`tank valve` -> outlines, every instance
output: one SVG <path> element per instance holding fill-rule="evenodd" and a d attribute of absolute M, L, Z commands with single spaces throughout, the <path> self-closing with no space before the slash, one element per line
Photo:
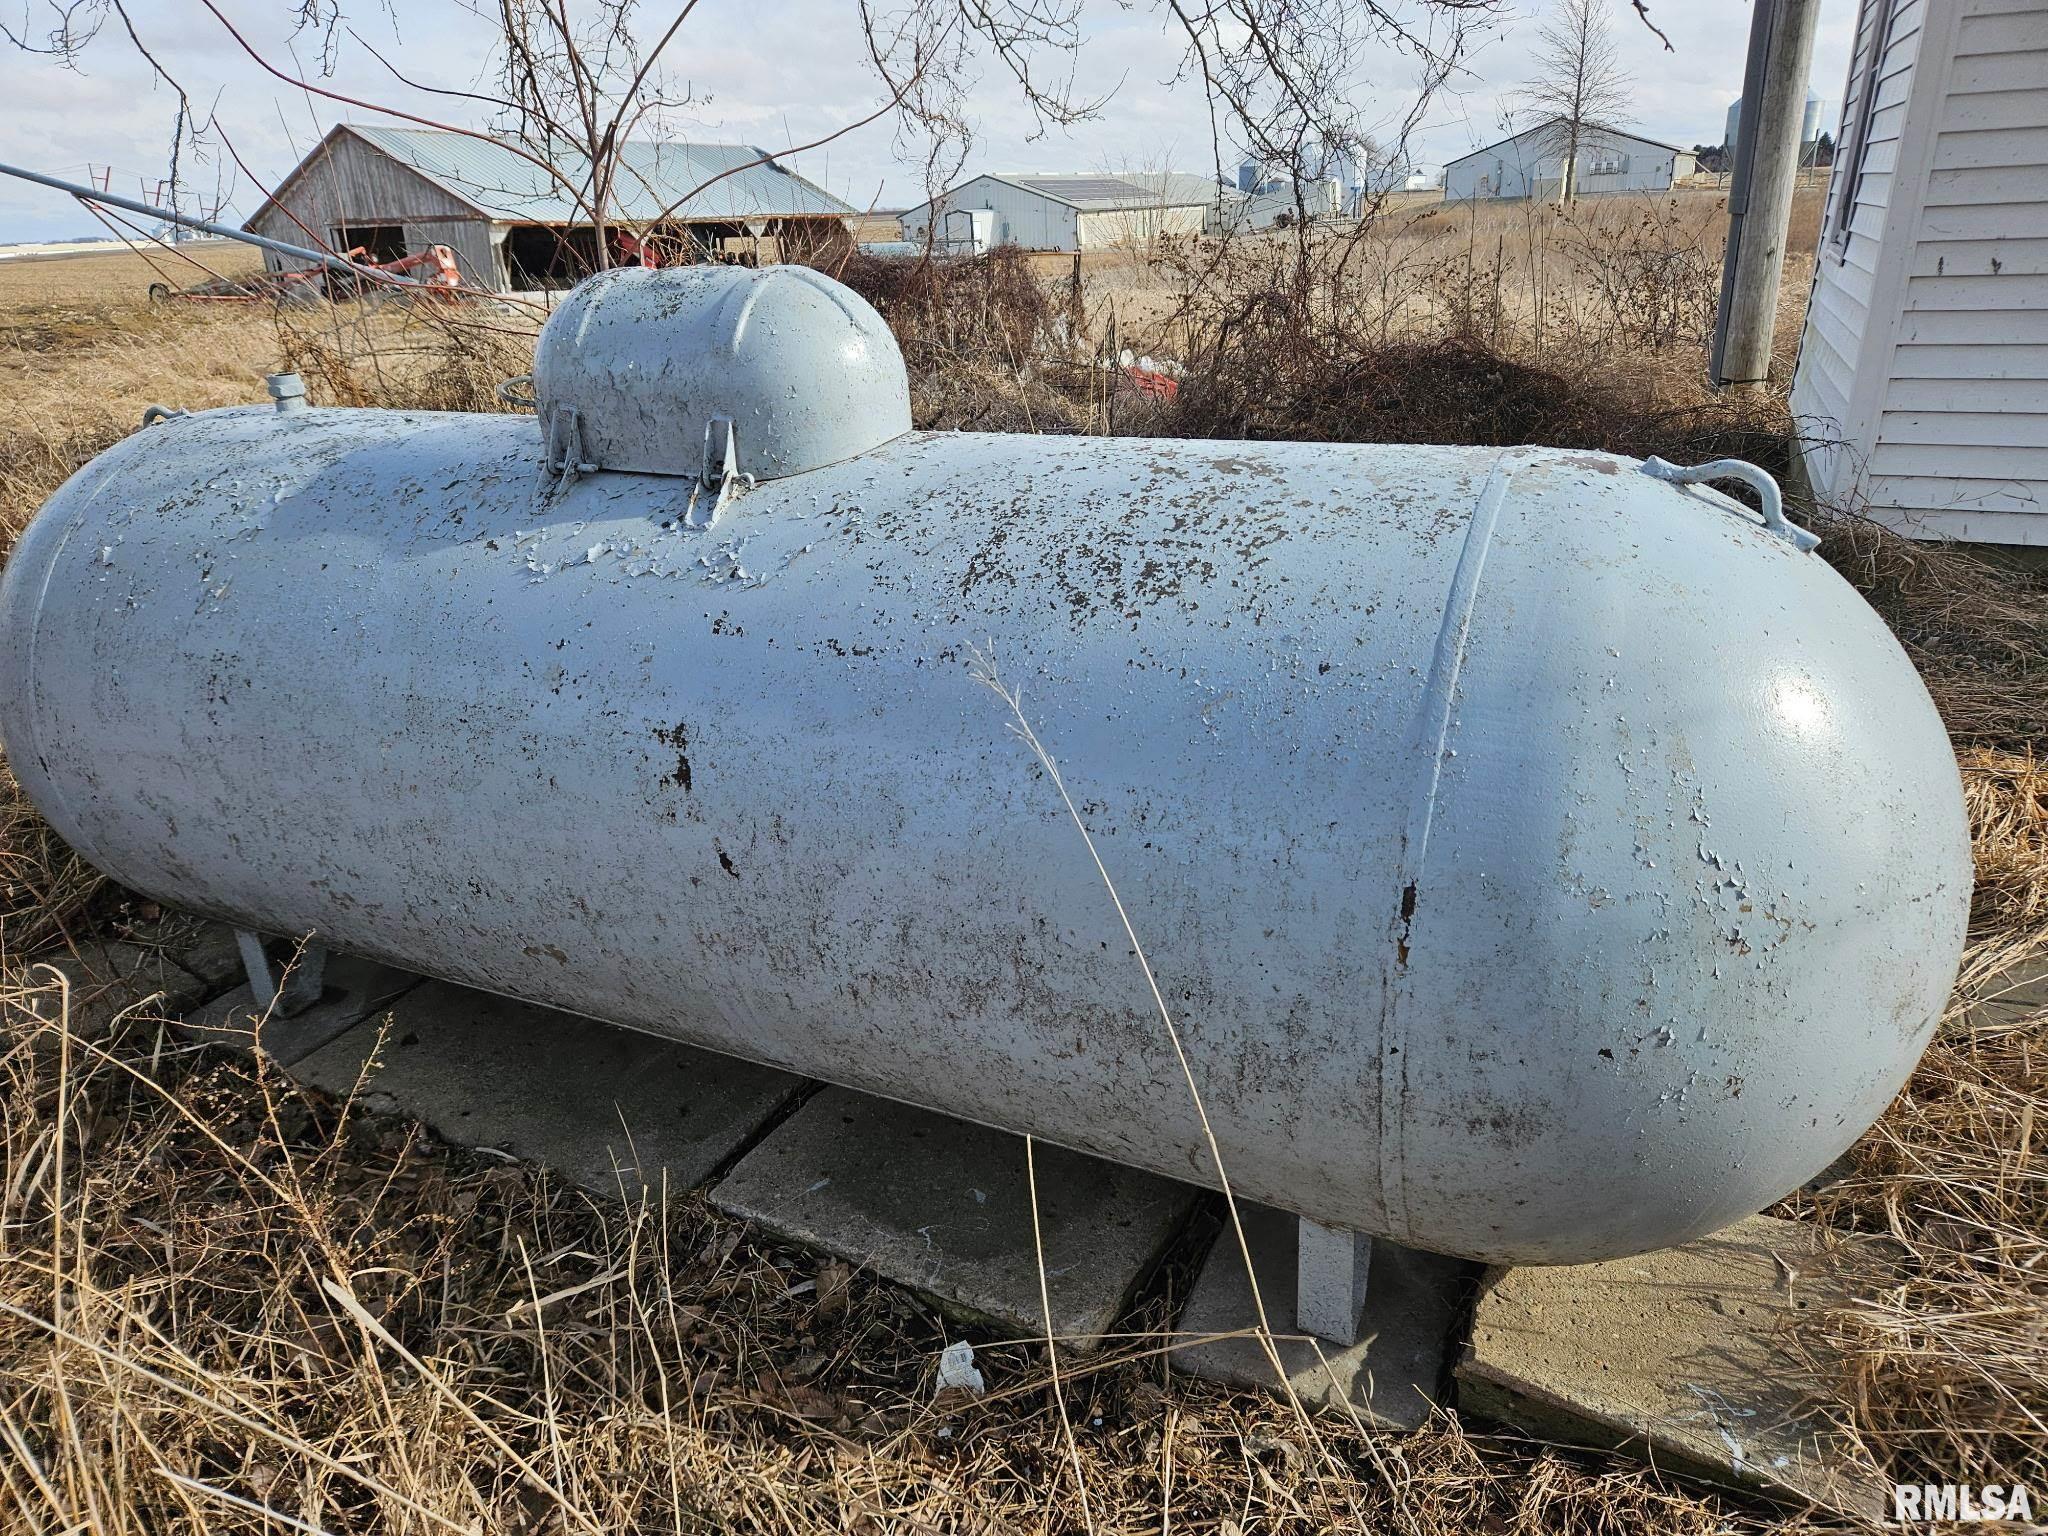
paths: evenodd
<path fill-rule="evenodd" d="M 294 372 L 281 372 L 266 376 L 266 390 L 275 403 L 278 414 L 293 414 L 306 409 L 306 389 L 301 376 Z"/>

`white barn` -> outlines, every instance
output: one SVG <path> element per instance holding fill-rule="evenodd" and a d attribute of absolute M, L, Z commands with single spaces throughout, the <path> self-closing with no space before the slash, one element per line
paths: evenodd
<path fill-rule="evenodd" d="M 1342 183 L 1334 177 L 1295 183 L 1285 182 L 1266 190 L 1242 195 L 1225 212 L 1225 222 L 1230 229 L 1256 231 L 1291 228 L 1305 215 L 1312 224 L 1341 218 L 1346 212 L 1346 195 Z"/>
<path fill-rule="evenodd" d="M 1166 235 L 1197 235 L 1216 229 L 1223 198 L 1238 199 L 1208 177 L 1170 173 L 1115 174 L 985 174 L 972 178 L 899 216 L 903 239 L 922 245 L 935 208 L 940 216 L 940 239 L 958 244 L 961 230 L 974 229 L 980 246 L 1012 244 L 1031 250 L 1062 251 L 1090 250 L 1141 244 Z"/>
<path fill-rule="evenodd" d="M 1791 398 L 1806 477 L 1819 498 L 1858 509 L 1909 535 L 2014 545 L 2048 546 L 2048 0 L 1861 0 L 1837 154 Z"/>
<path fill-rule="evenodd" d="M 1499 199 L 1557 199 L 1568 142 L 1564 120 L 1550 119 L 1449 162 L 1444 177 L 1444 201 Z M 1579 195 L 1621 192 L 1661 192 L 1698 170 L 1692 152 L 1614 128 L 1587 123 L 1581 126 L 1574 184 Z"/>

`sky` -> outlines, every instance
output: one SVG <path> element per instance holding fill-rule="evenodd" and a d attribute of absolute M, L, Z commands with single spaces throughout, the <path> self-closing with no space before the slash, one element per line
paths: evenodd
<path fill-rule="evenodd" d="M 854 0 L 700 0 L 668 54 L 674 85 L 687 85 L 692 101 L 671 123 L 675 137 L 753 144 L 777 152 L 826 136 L 874 112 L 887 96 L 865 59 Z M 985 68 L 969 103 L 977 138 L 964 172 L 1150 169 L 1209 171 L 1215 164 L 1203 91 L 1179 76 L 1182 53 L 1158 0 L 1083 0 L 1076 95 L 1107 98 L 1093 121 L 1042 130 L 1001 69 Z M 0 44 L 0 160 L 80 182 L 112 168 L 111 190 L 150 199 L 165 174 L 177 103 L 113 20 L 72 67 Z M 208 201 L 225 195 L 224 221 L 237 222 L 262 200 L 256 183 L 274 184 L 336 120 L 395 121 L 319 98 L 264 71 L 199 0 L 127 0 L 139 37 L 221 126 L 254 178 L 215 150 L 212 163 L 185 167 L 186 184 Z M 464 88 L 487 83 L 489 62 L 470 0 L 341 0 L 355 37 L 341 35 L 334 74 L 321 76 L 318 39 L 292 33 L 295 0 L 214 0 L 269 64 L 344 94 L 468 126 L 485 126 L 482 109 L 399 84 L 369 52 L 371 46 L 416 85 Z M 1629 127 L 1680 146 L 1721 142 L 1725 107 L 1740 93 L 1750 7 L 1746 0 L 1651 0 L 1651 14 L 1676 47 L 1668 53 L 1623 0 L 1614 0 L 1613 30 L 1634 91 Z M 1530 52 L 1549 0 L 1513 0 L 1450 86 L 1427 105 L 1409 157 L 1428 169 L 1502 136 L 1502 116 L 1530 71 Z M 857 206 L 902 207 L 924 197 L 921 163 L 887 118 L 794 157 L 793 167 Z M 0 177 L 0 243 L 58 240 L 105 232 L 67 195 Z M 1362 59 L 1352 97 L 1366 125 L 1398 125 L 1415 99 L 1413 64 L 1389 54 Z M 1830 132 L 1837 118 L 1856 0 L 1823 0 L 1812 78 Z M 0 0 L 0 15 L 11 30 L 48 33 L 50 0 Z M 642 28 L 665 26 L 679 0 L 641 0 Z"/>

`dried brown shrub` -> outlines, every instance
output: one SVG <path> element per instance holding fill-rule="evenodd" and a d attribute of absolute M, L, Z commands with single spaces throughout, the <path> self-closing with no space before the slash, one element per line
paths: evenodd
<path fill-rule="evenodd" d="M 530 371 L 538 316 L 516 311 L 504 314 L 480 311 L 473 305 L 373 294 L 366 302 L 277 310 L 276 326 L 285 366 L 303 376 L 315 403 L 342 406 L 480 412 L 511 410 L 496 392 L 501 382 Z"/>
<path fill-rule="evenodd" d="M 1163 431 L 1175 436 L 1326 441 L 1498 445 L 1540 444 L 1693 461 L 1727 455 L 1751 459 L 1782 474 L 1789 466 L 1789 442 L 1782 404 L 1765 399 L 1669 390 L 1640 371 L 1616 369 L 1607 353 L 1563 349 L 1535 357 L 1508 354 L 1474 338 L 1454 337 L 1386 340 L 1344 334 L 1320 324 L 1307 305 L 1281 290 L 1245 296 L 1235 310 L 1221 317 L 1196 355 Z"/>
<path fill-rule="evenodd" d="M 770 1244 L 693 1197 L 664 1200 L 623 1170 L 618 1201 L 565 1189 L 540 1170 L 442 1146 L 413 1126 L 288 1084 L 243 1060 L 181 1047 L 140 1015 L 98 1047 L 31 1021 L 20 989 L 0 1001 L 0 1227 L 9 1238 L 0 1273 L 0 1497 L 21 1529 L 89 1529 L 112 1536 L 317 1531 L 816 1533 L 1075 1531 L 1086 1529 L 1039 1344 L 971 1331 L 990 1391 L 979 1400 L 932 1390 L 936 1355 L 962 1333 L 910 1293 L 818 1256 Z M 1468 1433 L 1446 1415 L 1413 1437 L 1367 1436 L 1339 1419 L 1307 1429 L 1280 1402 L 1169 1377 L 1156 1342 L 1187 1272 L 1184 1260 L 1147 1293 L 1103 1359 L 1066 1361 L 1063 1374 L 1093 1529 L 1210 1531 L 1575 1532 L 1720 1536 L 1811 1527 L 1675 1488 L 1647 1468 Z"/>
<path fill-rule="evenodd" d="M 889 323 L 914 370 L 917 362 L 977 356 L 1015 363 L 1033 356 L 1050 335 L 1054 309 L 1027 256 L 1015 246 L 1001 246 L 979 256 L 962 258 L 878 256 L 856 251 L 833 274 L 868 300 Z"/>

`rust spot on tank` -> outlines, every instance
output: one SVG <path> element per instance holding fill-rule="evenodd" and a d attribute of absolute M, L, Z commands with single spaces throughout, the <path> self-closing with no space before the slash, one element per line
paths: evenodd
<path fill-rule="evenodd" d="M 1598 453 L 1577 453 L 1560 455 L 1553 461 L 1560 465 L 1589 470 L 1611 476 L 1621 473 L 1621 466 L 1612 458 Z"/>
<path fill-rule="evenodd" d="M 1417 903 L 1417 885 L 1412 880 L 1403 888 L 1400 909 L 1400 928 L 1397 940 L 1397 963 L 1405 967 L 1409 958 L 1409 935 Z"/>
<path fill-rule="evenodd" d="M 679 721 L 667 730 L 657 729 L 654 733 L 656 739 L 674 749 L 677 753 L 676 766 L 666 781 L 675 784 L 688 793 L 692 787 L 692 769 L 687 753 L 689 738 L 686 722 Z"/>

